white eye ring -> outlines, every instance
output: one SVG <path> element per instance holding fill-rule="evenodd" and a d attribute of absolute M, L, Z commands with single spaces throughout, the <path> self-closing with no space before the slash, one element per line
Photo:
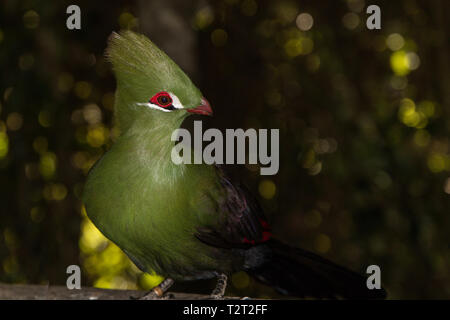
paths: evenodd
<path fill-rule="evenodd" d="M 175 110 L 172 110 L 166 109 L 150 102 L 145 102 L 147 103 L 136 103 L 136 105 L 140 106 L 144 106 L 161 111 L 166 112 L 171 112 Z M 172 100 L 172 105 L 176 110 L 184 108 L 180 101 L 176 95 L 170 92 L 167 92 L 170 96 Z"/>
<path fill-rule="evenodd" d="M 170 96 L 172 99 L 172 105 L 173 105 L 175 109 L 182 109 L 184 108 L 182 104 L 176 95 L 169 92 L 168 92 Z"/>

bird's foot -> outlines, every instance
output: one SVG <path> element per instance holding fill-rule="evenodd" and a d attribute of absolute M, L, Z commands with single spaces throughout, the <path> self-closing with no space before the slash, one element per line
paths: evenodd
<path fill-rule="evenodd" d="M 135 297 L 131 297 L 131 299 L 138 300 L 168 300 L 174 298 L 173 294 L 166 293 L 169 288 L 171 287 L 174 282 L 174 280 L 170 278 L 166 278 L 166 279 L 162 281 L 159 285 L 155 287 L 150 291 L 143 296 L 139 298 Z"/>
<path fill-rule="evenodd" d="M 219 294 L 212 294 L 208 297 L 212 300 L 224 300 L 224 296 Z"/>
<path fill-rule="evenodd" d="M 210 295 L 210 299 L 215 300 L 224 300 L 224 296 L 227 283 L 227 276 L 224 274 L 218 274 L 217 276 L 218 280 L 215 288 L 211 294 Z"/>

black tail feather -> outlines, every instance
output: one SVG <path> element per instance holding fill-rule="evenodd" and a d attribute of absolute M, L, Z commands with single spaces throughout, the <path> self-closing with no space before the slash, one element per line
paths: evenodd
<path fill-rule="evenodd" d="M 355 272 L 351 271 L 315 254 L 301 249 L 288 246 L 276 240 L 272 240 L 265 242 L 271 250 L 272 254 L 271 258 L 262 265 L 254 269 L 248 270 L 248 273 L 260 281 L 275 288 L 282 294 L 299 297 L 329 298 L 330 299 L 338 298 L 353 299 L 382 299 L 386 298 L 386 291 L 383 289 L 368 289 L 366 283 L 367 278 Z"/>

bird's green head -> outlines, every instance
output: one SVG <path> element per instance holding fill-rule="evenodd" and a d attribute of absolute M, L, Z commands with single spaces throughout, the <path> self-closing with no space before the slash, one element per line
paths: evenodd
<path fill-rule="evenodd" d="M 107 56 L 112 63 L 117 82 L 115 109 L 116 120 L 122 133 L 135 125 L 153 126 L 157 124 L 173 124 L 180 123 L 188 114 L 193 113 L 211 115 L 212 111 L 208 102 L 184 72 L 161 50 L 145 36 L 129 31 L 114 33 L 110 36 L 107 52 Z"/>

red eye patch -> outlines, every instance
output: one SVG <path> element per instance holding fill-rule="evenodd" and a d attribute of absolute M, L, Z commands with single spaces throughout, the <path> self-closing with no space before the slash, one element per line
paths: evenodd
<path fill-rule="evenodd" d="M 155 95 L 150 99 L 150 103 L 157 105 L 163 108 L 167 108 L 171 106 L 172 106 L 172 99 L 169 93 L 162 91 L 164 92 L 160 92 Z"/>

